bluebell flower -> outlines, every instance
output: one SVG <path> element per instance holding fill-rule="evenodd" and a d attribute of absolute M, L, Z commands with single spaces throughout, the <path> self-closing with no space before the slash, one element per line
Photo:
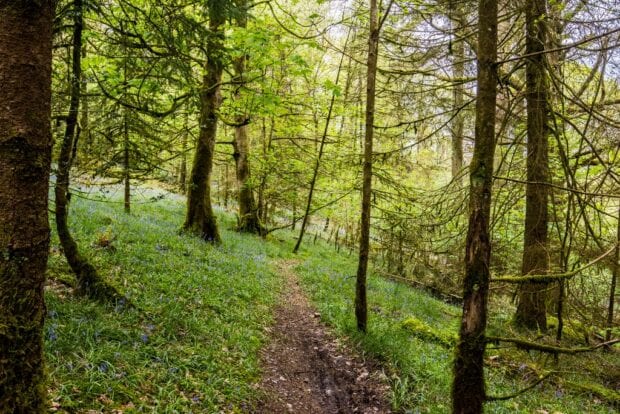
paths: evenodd
<path fill-rule="evenodd" d="M 104 373 L 108 371 L 109 367 L 108 363 L 106 361 L 102 361 L 99 365 L 98 369 L 99 371 Z"/>
<path fill-rule="evenodd" d="M 49 327 L 48 325 L 47 336 L 50 341 L 55 341 L 59 338 L 58 337 L 55 330 L 55 325 L 50 325 Z"/>

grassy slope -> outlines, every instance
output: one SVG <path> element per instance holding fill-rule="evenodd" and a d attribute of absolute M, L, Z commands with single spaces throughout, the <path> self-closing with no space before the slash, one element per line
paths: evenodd
<path fill-rule="evenodd" d="M 177 234 L 183 215 L 183 202 L 167 199 L 155 203 L 135 205 L 130 217 L 122 212 L 122 205 L 75 200 L 72 206 L 73 228 L 82 248 L 105 277 L 120 287 L 143 312 L 122 310 L 66 296 L 62 289 L 55 288 L 47 294 L 48 312 L 46 345 L 52 397 L 65 410 L 103 409 L 108 413 L 113 407 L 131 411 L 139 409 L 161 413 L 190 412 L 246 411 L 245 401 L 251 401 L 256 392 L 252 386 L 259 376 L 257 352 L 265 340 L 263 329 L 270 321 L 270 310 L 281 284 L 270 269 L 268 257 L 275 255 L 269 244 L 226 230 L 230 223 L 223 224 L 224 246 L 213 248 L 192 237 Z M 50 276 L 67 277 L 63 257 L 54 253 L 50 260 Z M 100 238 L 113 238 L 114 250 L 93 248 Z"/>
<path fill-rule="evenodd" d="M 305 287 L 321 311 L 323 318 L 342 335 L 359 344 L 371 355 L 383 361 L 391 371 L 392 403 L 397 410 L 414 413 L 446 413 L 450 411 L 450 387 L 452 364 L 452 349 L 444 344 L 457 336 L 460 308 L 448 305 L 407 286 L 371 276 L 368 283 L 369 307 L 369 332 L 366 336 L 356 333 L 353 313 L 354 279 L 356 267 L 355 255 L 349 258 L 335 253 L 325 246 L 314 246 L 306 252 L 306 260 L 296 268 L 303 279 Z M 561 357 L 560 368 L 555 368 L 550 359 L 535 352 L 529 354 L 511 349 L 490 349 L 488 355 L 493 357 L 487 380 L 489 395 L 508 395 L 524 387 L 537 378 L 533 367 L 539 372 L 545 363 L 547 369 L 560 369 L 563 378 L 541 386 L 512 400 L 487 403 L 487 411 L 494 413 L 554 413 L 575 414 L 616 412 L 611 406 L 604 404 L 597 395 L 577 391 L 569 385 L 569 381 L 584 383 L 596 376 L 618 383 L 620 360 L 618 353 L 608 354 L 600 352 L 580 357 Z M 510 331 L 510 308 L 495 307 L 490 329 L 495 334 L 513 336 L 518 334 Z M 416 320 L 411 330 L 408 324 L 412 317 Z"/>
<path fill-rule="evenodd" d="M 270 260 L 280 257 L 291 257 L 293 234 L 282 230 L 266 244 L 257 238 L 232 232 L 231 217 L 221 215 L 224 245 L 215 249 L 194 238 L 178 234 L 184 206 L 180 198 L 168 194 L 163 200 L 134 206 L 130 217 L 122 213 L 122 205 L 74 200 L 72 207 L 72 226 L 82 248 L 106 277 L 120 287 L 143 312 L 102 305 L 74 298 L 57 283 L 48 292 L 47 353 L 51 395 L 60 410 L 76 411 L 121 409 L 125 412 L 245 412 L 258 395 L 254 385 L 259 375 L 257 352 L 265 340 L 263 328 L 270 323 L 271 308 L 282 285 L 271 269 Z M 448 412 L 452 352 L 444 343 L 454 336 L 460 311 L 405 286 L 371 277 L 369 281 L 370 315 L 370 334 L 364 337 L 356 334 L 352 312 L 355 266 L 353 258 L 337 254 L 321 243 L 312 246 L 309 236 L 297 269 L 307 290 L 326 320 L 336 331 L 386 363 L 391 370 L 392 395 L 394 407 L 407 412 Z M 559 382 L 538 389 L 514 400 L 489 404 L 488 412 L 501 413 L 529 412 L 604 413 L 613 411 L 594 397 L 567 391 Z M 503 368 L 491 371 L 491 393 L 504 394 L 524 385 L 530 372 L 525 364 L 510 368 L 510 355 L 499 354 Z M 54 278 L 69 278 L 63 258 L 57 253 L 50 258 L 50 275 Z M 111 239 L 115 250 L 94 247 L 99 241 Z M 403 322 L 415 316 L 414 330 L 404 326 Z M 156 194 L 146 191 L 144 200 Z M 531 357 L 530 365 L 540 362 Z"/>

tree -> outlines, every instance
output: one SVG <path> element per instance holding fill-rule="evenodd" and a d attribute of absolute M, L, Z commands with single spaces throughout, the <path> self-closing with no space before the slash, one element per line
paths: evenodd
<path fill-rule="evenodd" d="M 549 189 L 548 138 L 549 132 L 548 121 L 549 115 L 548 90 L 545 66 L 546 25 L 545 20 L 547 9 L 546 0 L 527 0 L 525 5 L 526 11 L 526 88 L 527 110 L 527 165 L 526 208 L 522 270 L 522 275 L 535 274 L 544 274 L 549 268 L 548 229 L 548 195 Z M 546 297 L 549 283 L 526 282 L 519 287 L 518 307 L 515 316 L 515 321 L 518 325 L 532 329 L 546 330 Z"/>
<path fill-rule="evenodd" d="M 251 184 L 251 177 L 249 161 L 250 144 L 248 134 L 248 126 L 250 119 L 249 114 L 243 113 L 236 117 L 235 121 L 236 123 L 233 143 L 234 151 L 233 155 L 236 166 L 236 175 L 239 189 L 238 190 L 239 217 L 238 230 L 244 232 L 259 234 L 264 234 L 264 228 L 260 222 Z M 242 89 L 246 87 L 245 72 L 246 63 L 248 59 L 243 50 L 240 56 L 235 58 L 233 64 L 235 71 L 235 75 L 234 82 L 236 87 L 235 98 L 240 101 L 242 94 Z M 237 25 L 243 29 L 247 29 L 247 0 L 237 0 Z"/>
<path fill-rule="evenodd" d="M 293 253 L 297 253 L 301 245 L 310 216 L 314 192 L 319 172 L 319 169 L 324 151 L 336 98 L 339 93 L 337 90 L 340 77 L 342 71 L 345 53 L 351 32 L 351 29 L 349 28 L 345 42 L 336 74 L 336 78 L 334 84 L 334 89 L 332 92 L 324 127 L 320 142 L 311 180 L 309 184 L 310 188 L 308 194 L 306 205 L 298 238 L 294 248 Z M 295 220 L 293 220 L 293 228 L 295 224 Z"/>
<path fill-rule="evenodd" d="M 65 131 L 62 141 L 58 161 L 57 175 L 55 189 L 55 214 L 56 224 L 59 240 L 63 248 L 64 254 L 77 280 L 77 291 L 81 294 L 88 296 L 94 299 L 111 300 L 123 298 L 115 289 L 106 283 L 97 272 L 94 266 L 87 261 L 79 252 L 78 246 L 71 234 L 68 223 L 70 173 L 73 161 L 73 156 L 78 138 L 76 130 L 80 100 L 82 80 L 81 69 L 83 21 L 84 5 L 82 0 L 74 0 L 72 10 L 73 20 L 72 53 L 70 76 L 71 81 L 70 96 L 70 105 L 66 121 Z"/>
<path fill-rule="evenodd" d="M 484 378 L 483 359 L 486 345 L 485 334 L 487 319 L 487 306 L 490 274 L 491 242 L 489 232 L 491 199 L 494 165 L 497 86 L 497 37 L 498 9 L 497 0 L 480 0 L 478 13 L 477 82 L 478 93 L 476 101 L 475 142 L 473 157 L 470 166 L 470 186 L 469 221 L 465 254 L 465 277 L 463 283 L 463 310 L 454 364 L 454 375 L 452 387 L 452 406 L 454 414 L 481 413 L 486 395 Z"/>
<path fill-rule="evenodd" d="M 375 99 L 375 91 L 378 56 L 379 35 L 380 29 L 378 18 L 378 8 L 376 0 L 370 0 L 370 14 L 368 47 L 366 89 L 365 135 L 364 144 L 362 199 L 359 257 L 356 280 L 355 312 L 358 331 L 367 332 L 367 309 L 366 280 L 369 254 L 370 222 L 372 182 L 372 169 Z"/>
<path fill-rule="evenodd" d="M 200 110 L 199 133 L 188 189 L 186 220 L 183 226 L 185 230 L 198 235 L 205 240 L 217 244 L 221 241 L 211 202 L 211 177 L 217 130 L 218 118 L 217 114 L 221 99 L 220 93 L 222 74 L 224 67 L 224 27 L 228 5 L 228 1 L 209 0 L 207 4 L 209 15 L 209 32 L 206 43 L 208 55 L 204 68 L 205 72 L 200 93 Z"/>
<path fill-rule="evenodd" d="M 465 41 L 462 37 L 464 22 L 463 6 L 458 2 L 451 1 L 449 5 L 453 32 L 454 40 L 451 44 L 453 57 L 453 74 L 455 84 L 453 94 L 454 118 L 452 122 L 451 129 L 452 140 L 451 144 L 451 162 L 452 179 L 457 180 L 462 184 L 461 172 L 463 165 L 463 143 L 465 116 L 463 111 L 464 103 L 464 86 L 465 66 Z"/>
<path fill-rule="evenodd" d="M 0 115 L 0 226 L 0 413 L 42 413 L 46 411 L 43 357 L 43 330 L 45 307 L 43 292 L 49 244 L 48 193 L 51 152 L 50 117 L 53 1 L 3 1 L 0 4 L 0 76 L 2 83 L 0 98 L 3 108 Z"/>

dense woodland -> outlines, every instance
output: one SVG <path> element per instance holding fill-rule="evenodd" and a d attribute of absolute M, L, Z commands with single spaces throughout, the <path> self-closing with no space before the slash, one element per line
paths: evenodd
<path fill-rule="evenodd" d="M 50 406 L 43 354 L 50 343 L 50 315 L 43 299 L 47 276 L 85 302 L 141 314 L 146 305 L 96 256 L 124 249 L 113 234 L 99 233 L 94 248 L 85 221 L 95 207 L 75 219 L 72 206 L 87 202 L 142 219 L 148 229 L 150 204 L 182 195 L 183 212 L 176 210 L 169 238 L 190 237 L 207 256 L 219 257 L 240 231 L 266 245 L 285 237 L 292 257 L 307 257 L 319 243 L 335 258 L 325 261 L 356 260 L 356 270 L 347 276 L 347 312 L 360 338 L 373 335 L 373 290 L 367 290 L 367 276 L 412 287 L 459 308 L 458 330 L 446 338 L 415 318 L 409 327 L 419 338 L 442 342 L 452 370 L 450 404 L 453 413 L 480 413 L 491 401 L 520 396 L 577 368 L 563 365 L 569 357 L 588 365 L 592 354 L 609 363 L 587 391 L 601 399 L 600 412 L 610 412 L 620 404 L 618 286 L 620 267 L 620 4 L 613 0 L 464 1 L 460 0 L 265 0 L 110 0 L 0 1 L 0 349 L 0 413 L 46 413 Z M 531 369 L 529 379 L 502 397 L 488 392 L 487 369 L 503 363 Z M 446 412 L 451 408 L 416 411 L 391 401 L 396 412 Z M 195 407 L 196 412 L 247 412 L 242 408 L 225 409 Z M 497 349 L 511 349 L 512 357 L 489 357 Z M 114 271 L 132 273 L 134 264 L 122 262 Z M 100 406 L 85 401 L 71 413 Z M 66 276 L 56 278 L 61 257 Z"/>

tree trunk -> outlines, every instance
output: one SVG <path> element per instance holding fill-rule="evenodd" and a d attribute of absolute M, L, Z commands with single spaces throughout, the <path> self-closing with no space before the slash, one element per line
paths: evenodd
<path fill-rule="evenodd" d="M 470 167 L 470 183 L 469 222 L 466 244 L 465 259 L 465 270 L 462 317 L 454 364 L 454 377 L 452 387 L 452 401 L 453 413 L 458 414 L 481 413 L 486 396 L 483 365 L 483 358 L 486 344 L 485 340 L 491 249 L 489 230 L 492 182 L 494 166 L 497 78 L 495 63 L 497 59 L 497 0 L 479 0 L 479 9 L 477 63 L 478 71 L 474 152 Z"/>
<path fill-rule="evenodd" d="M 183 133 L 181 137 L 181 148 L 182 152 L 181 155 L 181 159 L 179 169 L 179 180 L 178 184 L 181 191 L 185 193 L 187 189 L 186 187 L 187 169 L 187 147 L 188 125 L 188 114 L 185 115 L 184 129 Z"/>
<path fill-rule="evenodd" d="M 72 151 L 74 144 L 80 98 L 82 78 L 81 73 L 81 56 L 83 20 L 83 0 L 74 0 L 74 27 L 72 56 L 70 106 L 67 118 L 65 131 L 61 145 L 58 161 L 58 166 L 55 189 L 55 217 L 58 236 L 68 263 L 77 278 L 77 293 L 99 300 L 113 300 L 123 298 L 118 292 L 101 279 L 96 270 L 87 260 L 80 255 L 77 243 L 72 236 L 68 224 L 70 171 L 72 166 Z"/>
<path fill-rule="evenodd" d="M 249 143 L 247 133 L 247 125 L 243 125 L 235 128 L 234 157 L 236 165 L 236 175 L 239 188 L 238 200 L 239 206 L 239 220 L 238 231 L 245 232 L 262 235 L 264 231 L 259 219 L 253 192 L 250 183 L 249 150 Z"/>
<path fill-rule="evenodd" d="M 357 325 L 357 329 L 362 332 L 367 332 L 367 310 L 366 283 L 369 252 L 370 220 L 371 207 L 372 173 L 375 97 L 376 74 L 377 70 L 379 35 L 378 9 L 376 0 L 370 0 L 370 18 L 367 65 L 366 105 L 363 174 L 359 257 L 356 279 L 355 312 Z"/>
<path fill-rule="evenodd" d="M 52 36 L 53 2 L 49 0 L 31 1 L 0 1 L 0 100 L 2 107 L 0 114 L 0 374 L 0 412 L 22 414 L 46 412 L 47 405 L 43 356 L 43 331 L 45 312 L 44 294 L 45 272 L 49 247 L 48 196 L 51 150 L 51 127 L 50 123 Z"/>
<path fill-rule="evenodd" d="M 234 151 L 233 155 L 236 163 L 236 176 L 239 190 L 238 199 L 239 216 L 238 231 L 261 235 L 264 234 L 264 229 L 260 222 L 252 188 L 250 184 L 251 175 L 249 161 L 249 154 L 250 148 L 248 136 L 248 125 L 251 118 L 246 114 L 241 114 L 236 117 L 236 121 L 235 134 L 233 142 Z M 235 76 L 234 80 L 236 88 L 235 99 L 240 100 L 242 96 L 241 90 L 245 87 L 246 82 L 244 76 L 247 56 L 243 55 L 233 61 L 235 72 Z M 247 0 L 237 0 L 238 13 L 236 21 L 238 26 L 242 28 L 247 28 Z"/>
<path fill-rule="evenodd" d="M 183 228 L 209 242 L 219 244 L 221 240 L 211 202 L 211 177 L 217 129 L 217 114 L 220 104 L 220 86 L 223 69 L 224 37 L 223 26 L 225 22 L 225 11 L 221 1 L 215 0 L 208 0 L 210 34 L 207 39 L 207 49 L 209 54 L 205 67 L 202 89 L 200 93 L 200 127 L 188 190 L 186 219 Z"/>
<path fill-rule="evenodd" d="M 83 95 L 80 99 L 81 107 L 79 124 L 81 131 L 82 142 L 86 147 L 86 152 L 87 154 L 92 143 L 92 136 L 90 126 L 89 104 L 88 93 L 88 82 L 87 77 L 82 77 L 81 94 Z M 83 44 L 82 51 L 82 59 L 86 58 L 87 54 L 87 46 Z M 74 145 L 74 155 L 76 152 L 77 145 Z"/>
<path fill-rule="evenodd" d="M 464 101 L 465 54 L 465 40 L 459 36 L 462 32 L 463 20 L 462 6 L 457 2 L 451 2 L 451 8 L 453 31 L 452 53 L 454 86 L 453 95 L 453 106 L 454 116 L 451 127 L 452 139 L 451 163 L 453 180 L 458 180 L 461 186 L 462 180 L 459 176 L 463 167 L 463 149 L 464 115 L 463 111 Z"/>
<path fill-rule="evenodd" d="M 131 198 L 130 175 L 130 145 L 128 123 L 127 109 L 124 109 L 123 140 L 123 170 L 124 192 L 124 209 L 125 213 L 129 214 L 131 210 Z"/>
<path fill-rule="evenodd" d="M 616 293 L 617 282 L 620 272 L 620 205 L 618 209 L 617 230 L 616 245 L 612 268 L 612 276 L 609 299 L 607 320 L 606 341 L 611 340 L 611 336 L 614 317 L 614 308 Z"/>
<path fill-rule="evenodd" d="M 547 11 L 546 0 L 526 0 L 526 55 L 532 55 L 526 60 L 527 133 L 527 166 L 526 209 L 522 274 L 543 274 L 548 271 L 549 263 L 548 238 L 548 184 L 549 180 L 548 153 L 548 91 L 543 53 L 546 44 L 545 19 Z M 546 303 L 548 283 L 525 283 L 519 286 L 518 304 L 515 319 L 516 324 L 525 328 L 546 330 Z"/>
<path fill-rule="evenodd" d="M 293 253 L 297 253 L 301 245 L 311 211 L 312 201 L 315 188 L 318 176 L 321 159 L 322 158 L 332 116 L 336 96 L 336 92 L 332 92 L 331 98 L 322 136 L 321 139 L 311 181 L 305 210 L 301 225 L 300 231 Z M 334 85 L 337 86 L 339 82 L 347 46 L 349 39 L 351 30 L 349 28 L 341 56 Z M 316 125 L 318 128 L 318 119 Z"/>

